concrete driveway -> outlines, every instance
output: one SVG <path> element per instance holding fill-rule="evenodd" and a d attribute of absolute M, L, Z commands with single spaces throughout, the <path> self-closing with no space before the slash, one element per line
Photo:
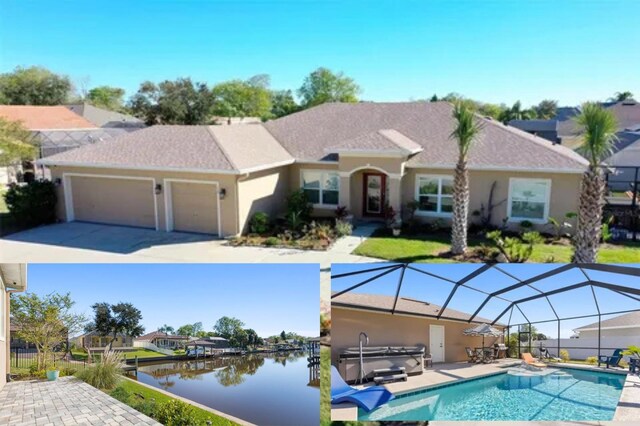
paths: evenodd
<path fill-rule="evenodd" d="M 228 263 L 317 263 L 327 266 L 333 263 L 370 262 L 379 260 L 350 254 L 375 229 L 375 225 L 367 225 L 356 228 L 353 236 L 342 238 L 329 250 L 324 252 L 299 250 L 228 246 L 225 241 L 203 235 L 174 232 L 170 233 L 144 229 L 75 222 L 40 227 L 7 236 L 0 240 L 0 262 L 10 263 L 23 262 L 39 263 L 60 262 L 78 263 L 131 262 L 141 263 L 152 262 L 205 262 Z"/>

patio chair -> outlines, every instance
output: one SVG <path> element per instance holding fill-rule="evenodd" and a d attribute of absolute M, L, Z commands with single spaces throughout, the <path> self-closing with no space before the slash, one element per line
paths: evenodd
<path fill-rule="evenodd" d="M 616 349 L 611 356 L 600 355 L 598 361 L 598 368 L 602 364 L 606 364 L 606 368 L 613 367 L 617 367 L 622 359 L 622 355 L 623 349 Z"/>
<path fill-rule="evenodd" d="M 547 366 L 545 363 L 537 362 L 530 353 L 522 353 L 521 355 L 524 362 L 529 365 L 532 366 L 539 368 L 546 368 Z"/>
<path fill-rule="evenodd" d="M 350 386 L 343 380 L 335 366 L 331 366 L 331 404 L 338 404 L 347 402 L 356 404 L 368 412 L 393 399 L 394 395 L 382 386 L 375 386 L 369 387 L 359 390 Z"/>
<path fill-rule="evenodd" d="M 482 362 L 485 363 L 490 363 L 494 362 L 495 358 L 495 354 L 493 348 L 484 348 L 482 351 Z"/>
<path fill-rule="evenodd" d="M 468 358 L 469 358 L 468 361 L 470 363 L 477 363 L 478 361 L 478 356 L 477 352 L 468 347 L 465 348 Z"/>

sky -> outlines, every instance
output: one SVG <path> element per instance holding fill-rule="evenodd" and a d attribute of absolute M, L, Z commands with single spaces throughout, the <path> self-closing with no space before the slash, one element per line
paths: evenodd
<path fill-rule="evenodd" d="M 427 302 L 443 306 L 453 287 L 451 283 L 410 270 L 406 270 L 399 296 Z M 549 300 L 560 318 L 568 318 L 587 315 L 597 315 L 598 311 L 590 287 L 585 287 L 549 296 Z M 553 322 L 534 325 L 539 331 L 554 339 L 558 335 L 556 318 L 548 302 L 543 298 L 519 304 L 524 316 L 515 308 L 509 324 L 514 325 L 530 322 L 553 320 Z M 628 310 L 640 309 L 640 302 L 601 288 L 594 288 L 603 321 L 619 315 L 603 315 Z M 517 283 L 517 281 L 494 269 L 489 270 L 466 283 L 471 287 L 491 293 Z M 458 287 L 447 308 L 469 313 L 474 313 L 487 295 L 464 287 Z M 586 281 L 585 275 L 576 268 L 532 284 L 536 289 L 545 292 Z M 420 269 L 456 281 L 460 280 L 481 266 L 477 264 L 438 265 L 429 264 L 413 265 Z M 395 296 L 401 271 L 395 271 L 354 290 L 361 293 L 380 294 Z M 557 264 L 501 264 L 500 268 L 522 281 L 561 266 Z M 620 285 L 640 289 L 640 277 L 596 271 L 585 271 L 591 280 Z M 505 324 L 509 323 L 509 314 L 498 317 L 509 305 L 508 301 L 493 299 L 477 314 L 490 322 L 499 317 L 499 322 Z M 384 271 L 379 271 L 332 280 L 332 292 L 341 291 Z M 567 338 L 574 334 L 573 329 L 599 321 L 596 317 L 561 321 L 561 337 Z M 538 294 L 534 289 L 525 287 L 502 294 L 503 298 L 513 301 Z M 333 264 L 332 275 L 367 269 L 367 265 L 355 264 Z M 627 264 L 623 266 L 640 267 L 640 264 Z"/>
<path fill-rule="evenodd" d="M 236 317 L 245 323 L 246 328 L 253 328 L 262 338 L 277 334 L 284 330 L 311 337 L 319 335 L 319 266 L 312 264 L 262 265 L 256 264 L 29 264 L 28 269 L 28 291 L 42 296 L 56 292 L 62 294 L 69 292 L 75 303 L 73 310 L 92 318 L 94 313 L 90 306 L 97 302 L 130 302 L 141 311 L 146 332 L 150 332 L 165 324 L 177 327 L 201 321 L 205 331 L 211 331 L 216 320 L 223 316 Z"/>
<path fill-rule="evenodd" d="M 7 72 L 18 66 L 40 65 L 70 76 L 80 86 L 112 85 L 124 88 L 130 96 L 144 80 L 158 81 L 187 76 L 210 84 L 265 73 L 270 75 L 275 89 L 297 89 L 310 72 L 321 65 L 353 77 L 362 88 L 361 99 L 376 101 L 405 101 L 456 92 L 481 101 L 512 103 L 519 99 L 527 106 L 546 98 L 559 100 L 561 105 L 576 105 L 587 100 L 603 100 L 622 90 L 640 95 L 640 56 L 636 52 L 640 37 L 635 18 L 640 15 L 640 2 L 635 0 L 579 1 L 475 1 L 258 1 L 73 1 L 4 1 L 0 5 L 0 72 Z"/>

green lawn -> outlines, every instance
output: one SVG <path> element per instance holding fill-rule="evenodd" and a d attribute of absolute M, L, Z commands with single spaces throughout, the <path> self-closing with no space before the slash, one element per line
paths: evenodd
<path fill-rule="evenodd" d="M 163 403 L 174 399 L 160 392 L 148 388 L 132 381 L 125 379 L 117 386 L 124 389 L 133 395 L 142 395 L 144 402 L 153 399 L 158 403 Z M 193 406 L 195 418 L 203 425 L 207 424 L 207 421 L 211 421 L 211 425 L 224 426 L 236 425 L 236 423 L 197 407 Z M 136 403 L 130 401 L 127 404 L 135 408 Z"/>
<path fill-rule="evenodd" d="M 401 262 L 451 263 L 456 260 L 443 256 L 450 250 L 450 238 L 446 235 L 402 236 L 398 237 L 378 236 L 373 235 L 355 249 L 354 254 Z M 606 244 L 602 245 L 599 252 L 598 261 L 602 263 L 640 263 L 640 242 L 628 242 L 623 244 Z M 545 262 L 552 261 L 558 263 L 570 263 L 573 250 L 569 245 L 540 244 L 535 246 L 529 262 Z M 486 240 L 475 238 L 469 238 L 469 247 L 475 247 L 485 244 L 489 245 Z"/>
<path fill-rule="evenodd" d="M 140 349 L 133 351 L 123 352 L 127 359 L 133 359 L 137 355 L 139 359 L 152 358 L 161 358 L 166 356 L 166 355 L 146 349 Z M 72 350 L 72 356 L 77 360 L 87 360 L 87 353 L 83 351 L 79 350 Z M 99 359 L 101 352 L 93 352 L 95 360 Z M 113 348 L 116 350 L 118 348 Z"/>

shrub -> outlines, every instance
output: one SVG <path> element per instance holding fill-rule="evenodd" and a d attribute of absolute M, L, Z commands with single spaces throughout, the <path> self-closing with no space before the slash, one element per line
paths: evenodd
<path fill-rule="evenodd" d="M 526 230 L 528 230 L 532 228 L 533 227 L 533 223 L 531 221 L 527 220 L 524 220 L 520 222 L 520 227 Z"/>
<path fill-rule="evenodd" d="M 256 212 L 251 218 L 249 226 L 252 233 L 260 234 L 264 234 L 270 230 L 270 222 L 268 214 L 261 212 Z"/>
<path fill-rule="evenodd" d="M 193 407 L 187 404 L 177 400 L 171 400 L 159 405 L 155 414 L 155 419 L 159 422 L 165 425 L 176 426 L 190 426 L 197 423 L 194 417 L 195 415 Z"/>
<path fill-rule="evenodd" d="M 335 231 L 337 236 L 340 237 L 347 236 L 352 234 L 353 228 L 351 224 L 347 222 L 339 220 L 337 222 L 336 220 Z"/>
<path fill-rule="evenodd" d="M 623 351 L 623 355 L 630 356 L 638 358 L 640 358 L 640 346 L 630 345 L 627 350 Z"/>
<path fill-rule="evenodd" d="M 301 189 L 290 194 L 287 199 L 287 205 L 286 216 L 289 217 L 293 212 L 297 215 L 302 222 L 307 222 L 310 218 L 313 208 L 312 204 L 309 201 L 307 194 Z"/>
<path fill-rule="evenodd" d="M 566 362 L 570 360 L 570 356 L 568 351 L 565 349 L 561 349 L 559 355 L 563 362 Z"/>
<path fill-rule="evenodd" d="M 116 351 L 105 350 L 101 360 L 94 364 L 77 373 L 76 377 L 99 389 L 112 389 L 116 387 L 120 379 L 120 376 L 123 372 L 122 368 L 123 366 L 121 354 Z"/>
<path fill-rule="evenodd" d="M 591 365 L 593 365 L 597 364 L 598 360 L 599 359 L 595 356 L 591 356 L 586 359 L 586 362 Z"/>
<path fill-rule="evenodd" d="M 127 390 L 121 386 L 117 386 L 114 390 L 110 392 L 110 396 L 116 399 L 121 402 L 127 404 L 131 396 L 131 393 Z"/>
<path fill-rule="evenodd" d="M 269 237 L 264 240 L 264 245 L 267 246 L 274 246 L 279 245 L 281 241 L 276 237 Z"/>
<path fill-rule="evenodd" d="M 502 232 L 497 229 L 486 234 L 487 238 L 492 241 L 505 258 L 507 262 L 514 263 L 524 263 L 529 259 L 533 251 L 533 246 L 543 241 L 541 235 L 537 232 L 533 231 L 524 233 L 521 238 L 511 237 L 503 237 Z"/>
<path fill-rule="evenodd" d="M 68 367 L 64 367 L 60 369 L 60 375 L 61 377 L 68 376 L 72 376 L 76 374 L 78 370 L 74 368 Z"/>
<path fill-rule="evenodd" d="M 387 227 L 390 227 L 395 223 L 396 219 L 397 213 L 394 208 L 390 205 L 386 204 L 384 208 L 384 217 Z"/>
<path fill-rule="evenodd" d="M 348 215 L 349 217 L 349 212 L 346 206 L 338 206 L 335 211 L 335 216 L 337 221 L 343 221 Z"/>
<path fill-rule="evenodd" d="M 325 223 L 319 223 L 312 221 L 309 226 L 305 230 L 305 237 L 311 240 L 330 241 L 332 236 L 332 230 L 331 226 Z"/>
<path fill-rule="evenodd" d="M 56 219 L 56 213 L 55 209 L 57 201 L 55 186 L 51 181 L 35 181 L 25 185 L 20 185 L 12 184 L 4 196 L 9 212 L 19 224 L 27 226 L 35 226 L 46 224 L 54 223 Z"/>

